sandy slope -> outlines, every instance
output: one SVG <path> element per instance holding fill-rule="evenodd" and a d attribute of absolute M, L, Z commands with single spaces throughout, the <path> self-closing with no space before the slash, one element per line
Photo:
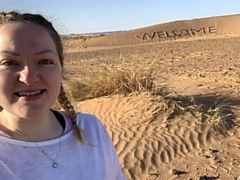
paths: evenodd
<path fill-rule="evenodd" d="M 215 17 L 198 19 L 179 21 L 171 22 L 142 28 L 113 34 L 102 35 L 98 36 L 95 35 L 91 37 L 90 35 L 84 37 L 66 42 L 66 45 L 69 46 L 68 51 L 78 51 L 79 49 L 83 49 L 107 47 L 119 46 L 134 45 L 153 42 L 157 42 L 177 40 L 208 38 L 214 37 L 239 36 L 240 34 L 240 23 L 239 25 L 240 18 L 240 14 L 235 15 L 223 16 Z"/>
<path fill-rule="evenodd" d="M 150 99 L 145 95 L 138 96 L 132 95 L 125 97 L 117 95 L 89 100 L 77 103 L 79 110 L 94 114 L 104 123 L 111 137 L 116 148 L 123 171 L 128 179 L 161 179 L 165 180 L 174 179 L 182 179 L 186 180 L 195 179 L 204 179 L 204 176 L 211 180 L 215 179 L 230 180 L 240 176 L 240 131 L 239 127 L 240 123 L 239 103 L 240 73 L 240 57 L 239 53 L 240 45 L 240 29 L 239 25 L 240 15 L 235 16 L 195 20 L 186 22 L 168 23 L 169 27 L 173 27 L 177 29 L 182 29 L 182 23 L 190 27 L 201 23 L 199 27 L 208 26 L 214 24 L 222 35 L 206 36 L 200 39 L 193 37 L 189 39 L 172 41 L 147 43 L 136 45 L 135 42 L 130 46 L 108 47 L 78 49 L 76 42 L 68 43 L 74 47 L 68 50 L 66 61 L 67 68 L 75 78 L 80 78 L 90 71 L 109 65 L 119 64 L 123 61 L 130 65 L 132 61 L 136 61 L 141 64 L 149 62 L 153 62 L 157 74 L 156 78 L 160 84 L 163 80 L 167 82 L 170 89 L 185 98 L 193 96 L 197 101 L 209 106 L 213 104 L 219 97 L 226 98 L 232 103 L 231 108 L 236 126 L 228 131 L 226 136 L 217 133 L 206 123 L 202 122 L 196 117 L 189 113 L 168 118 L 166 114 L 157 113 L 159 103 Z M 150 30 L 154 31 L 159 26 L 153 26 Z M 129 36 L 124 37 L 126 43 Z M 233 23 L 228 22 L 230 17 Z M 165 23 L 163 27 L 168 27 Z M 132 32 L 137 34 L 137 30 Z"/>
<path fill-rule="evenodd" d="M 110 135 L 116 148 L 123 170 L 128 179 L 186 179 L 195 178 L 206 175 L 209 177 L 222 177 L 219 179 L 232 179 L 239 174 L 240 160 L 239 148 L 240 150 L 240 141 L 239 137 L 240 133 L 239 127 L 227 132 L 232 136 L 226 137 L 218 135 L 211 129 L 209 125 L 202 123 L 196 118 L 189 113 L 183 116 L 178 116 L 173 119 L 166 120 L 162 115 L 156 117 L 152 123 L 149 123 L 153 116 L 157 104 L 155 104 L 143 97 L 135 96 L 124 97 L 120 96 L 114 96 L 112 97 L 100 98 L 86 101 L 79 103 L 79 107 L 82 111 L 94 114 L 102 120 Z M 181 171 L 182 175 L 177 176 L 172 174 L 172 168 Z M 209 150 L 214 150 L 213 152 Z"/>

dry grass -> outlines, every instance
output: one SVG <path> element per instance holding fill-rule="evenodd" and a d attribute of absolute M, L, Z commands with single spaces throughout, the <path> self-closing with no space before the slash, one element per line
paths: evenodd
<path fill-rule="evenodd" d="M 160 95 L 162 96 L 155 96 L 151 98 L 155 101 L 158 102 L 159 106 L 155 113 L 154 117 L 148 122 L 152 124 L 155 120 L 155 116 L 156 117 L 160 114 L 164 114 L 165 116 L 164 115 L 165 120 L 175 119 L 174 118 L 175 116 L 184 114 L 187 112 L 189 112 L 200 121 L 202 122 L 206 122 L 216 131 L 223 134 L 226 134 L 227 130 L 231 129 L 234 125 L 234 116 L 231 110 L 231 108 L 230 103 L 226 100 L 220 100 L 222 101 L 216 100 L 216 102 L 209 108 L 205 108 L 208 106 L 206 105 L 197 103 L 193 97 L 184 100 L 179 96 L 166 96 Z"/>
<path fill-rule="evenodd" d="M 155 85 L 155 72 L 153 71 L 152 64 L 147 63 L 141 65 L 133 63 L 129 66 L 123 62 L 120 64 L 111 66 L 109 65 L 88 74 L 85 79 L 80 82 L 78 80 L 70 81 L 65 81 L 64 84 L 67 93 L 76 100 L 83 100 L 103 96 L 109 96 L 115 94 L 121 94 L 126 95 L 131 93 L 135 93 L 137 94 L 143 92 L 149 92 L 154 91 Z"/>
<path fill-rule="evenodd" d="M 234 125 L 233 120 L 233 114 L 231 110 L 230 104 L 227 100 L 224 100 L 220 101 L 216 101 L 207 111 L 204 115 L 207 117 L 207 120 L 212 127 L 216 130 L 222 133 L 225 133 L 227 129 L 228 130 Z"/>
<path fill-rule="evenodd" d="M 100 33 L 98 34 L 78 34 L 66 35 L 62 35 L 61 38 L 64 43 L 67 41 L 78 40 L 78 39 L 83 40 L 92 39 L 90 38 L 95 38 L 106 35 L 104 34 L 100 34 Z"/>
<path fill-rule="evenodd" d="M 68 95 L 69 96 L 73 99 L 77 101 L 80 101 L 85 100 L 89 98 L 89 93 L 91 90 L 87 83 L 83 81 L 83 82 L 76 79 L 74 80 L 72 80 L 64 81 L 63 85 L 65 90 Z"/>
<path fill-rule="evenodd" d="M 150 98 L 154 101 L 160 103 L 154 115 L 161 113 L 166 113 L 166 120 L 175 118 L 175 116 L 189 112 L 200 120 L 203 121 L 207 120 L 207 121 L 216 131 L 225 132 L 233 125 L 232 121 L 233 117 L 231 112 L 230 105 L 225 100 L 220 102 L 215 102 L 215 104 L 208 109 L 206 109 L 204 104 L 198 104 L 193 97 L 184 100 L 179 96 L 170 91 L 166 87 L 164 83 L 159 86 L 156 86 L 156 72 L 153 68 L 153 63 L 148 62 L 141 64 L 134 62 L 126 64 L 124 61 L 117 65 L 109 64 L 105 66 L 87 74 L 85 79 L 80 81 L 78 80 L 64 81 L 64 86 L 67 93 L 70 97 L 77 101 L 104 96 L 108 96 L 116 94 L 121 94 L 125 95 L 133 93 L 139 95 L 143 93 L 147 93 L 150 94 Z M 149 121 L 149 123 L 154 122 L 154 118 Z"/>
<path fill-rule="evenodd" d="M 193 97 L 189 100 L 189 101 L 184 104 L 181 103 L 182 106 L 181 106 L 184 112 L 189 111 L 191 112 L 193 116 L 197 117 L 200 121 L 205 121 L 216 131 L 221 133 L 226 134 L 226 131 L 230 129 L 234 126 L 234 122 L 233 121 L 234 117 L 232 112 L 231 109 L 231 104 L 226 99 L 224 100 L 216 100 L 213 105 L 209 107 L 211 108 L 206 109 L 207 105 L 205 104 L 200 104 L 195 101 Z"/>
<path fill-rule="evenodd" d="M 175 118 L 175 116 L 182 115 L 183 115 L 187 112 L 190 112 L 193 116 L 198 117 L 196 116 L 201 116 L 202 109 L 202 105 L 198 104 L 195 102 L 193 97 L 189 98 L 191 99 L 184 100 L 179 96 L 178 95 L 172 96 L 170 92 L 166 91 L 164 93 L 153 95 L 152 99 L 159 104 L 158 109 L 159 110 L 155 112 L 155 117 L 156 117 L 160 114 L 164 114 L 164 120 L 170 120 Z M 155 121 L 154 117 L 153 119 L 152 119 L 148 122 L 151 123 Z"/>

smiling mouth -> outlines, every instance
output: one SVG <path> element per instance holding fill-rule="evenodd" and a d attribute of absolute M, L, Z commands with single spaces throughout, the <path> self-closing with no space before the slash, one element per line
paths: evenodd
<path fill-rule="evenodd" d="M 15 94 L 20 97 L 27 96 L 32 96 L 41 94 L 46 90 L 36 90 L 38 91 L 26 92 L 17 92 L 13 94 Z"/>

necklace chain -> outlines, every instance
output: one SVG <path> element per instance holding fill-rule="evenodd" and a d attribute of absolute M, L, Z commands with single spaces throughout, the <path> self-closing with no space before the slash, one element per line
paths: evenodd
<path fill-rule="evenodd" d="M 46 156 L 48 159 L 52 161 L 52 166 L 53 168 L 57 168 L 58 167 L 58 163 L 56 161 L 59 155 L 61 147 L 61 137 L 60 135 L 59 141 L 59 145 L 57 154 L 55 158 L 54 159 L 49 156 L 45 150 L 40 147 L 37 143 L 32 141 L 27 137 L 20 131 L 19 130 L 15 130 L 14 132 L 25 138 L 29 141 L 34 143 L 36 147 L 40 150 L 42 154 Z M 5 121 L 9 126 L 10 127 L 13 129 L 10 124 L 6 119 L 3 113 L 3 117 Z"/>

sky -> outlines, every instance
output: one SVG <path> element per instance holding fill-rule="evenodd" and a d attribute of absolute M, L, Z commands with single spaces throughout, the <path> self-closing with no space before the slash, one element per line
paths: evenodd
<path fill-rule="evenodd" d="M 41 14 L 51 21 L 60 34 L 75 34 L 94 33 L 114 31 L 131 30 L 143 27 L 179 20 L 188 20 L 198 18 L 236 14 L 240 14 L 240 0 L 0 0 L 0 11 L 11 11 L 13 10 L 24 13 L 36 13 Z"/>

